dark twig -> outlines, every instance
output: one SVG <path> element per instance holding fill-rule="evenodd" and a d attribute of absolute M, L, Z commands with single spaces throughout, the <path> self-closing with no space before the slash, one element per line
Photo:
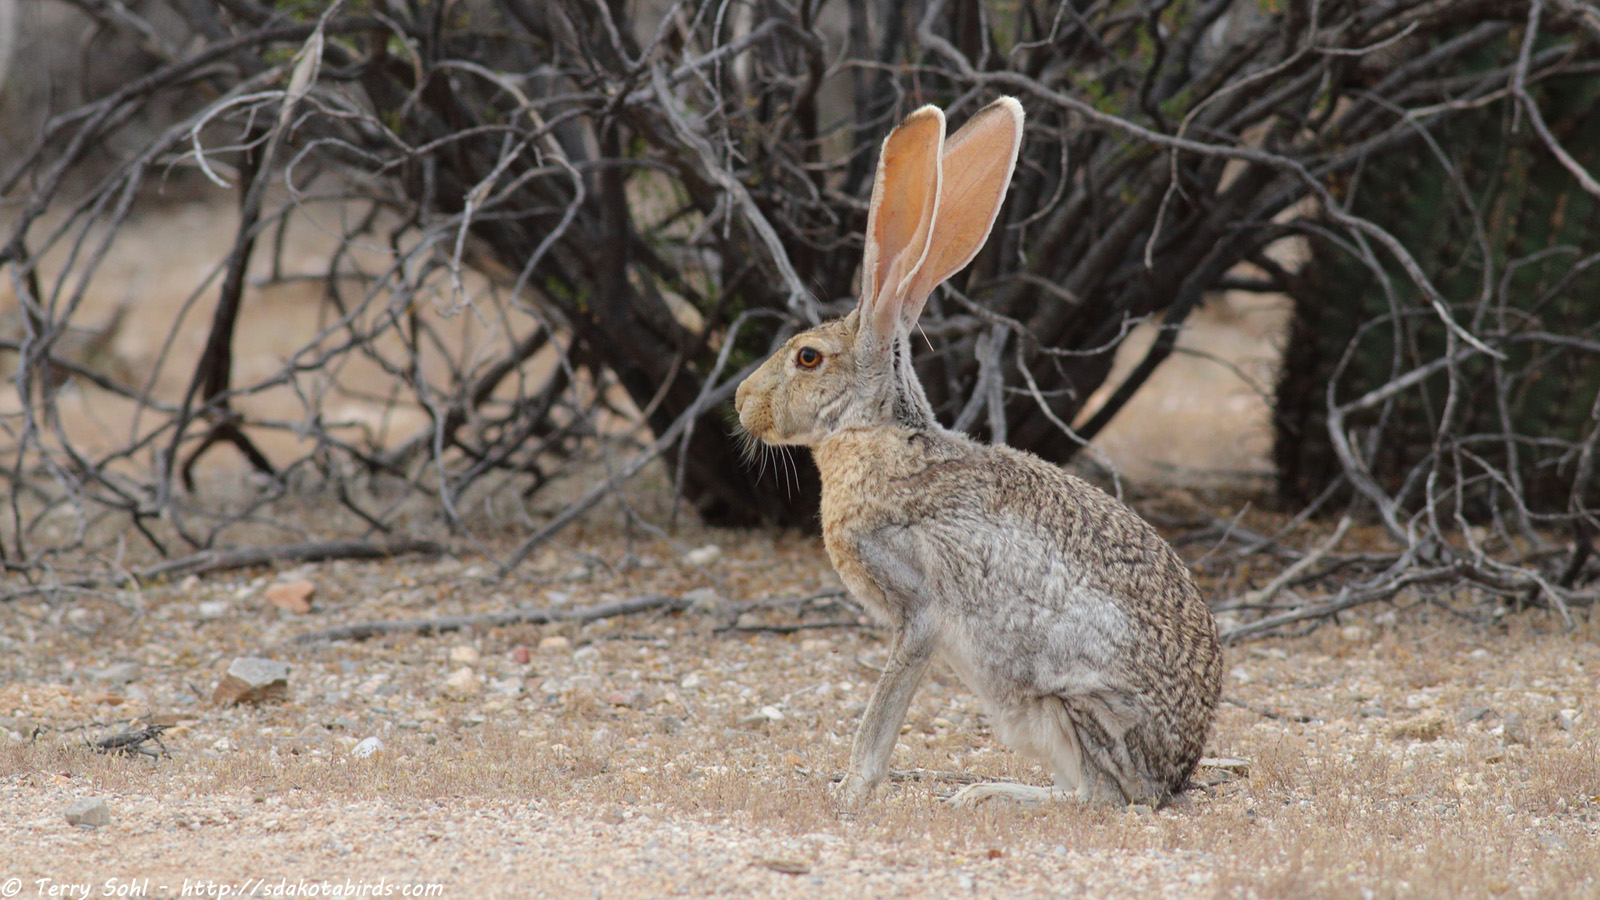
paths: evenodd
<path fill-rule="evenodd" d="M 440 542 L 405 538 L 396 538 L 379 542 L 352 540 L 315 541 L 291 544 L 204 551 L 137 570 L 135 574 L 142 580 L 163 577 L 205 573 L 288 563 L 311 563 L 338 559 L 359 560 L 385 559 L 406 555 L 438 555 L 448 553 L 448 547 Z"/>
<path fill-rule="evenodd" d="M 203 551 L 122 573 L 69 580 L 0 591 L 0 602 L 27 595 L 63 590 L 87 590 L 132 579 L 140 583 L 185 576 L 290 563 L 308 563 L 342 559 L 361 560 L 387 559 L 407 555 L 437 555 L 449 553 L 448 545 L 433 541 L 400 538 L 377 542 L 354 540 L 333 540 Z"/>
<path fill-rule="evenodd" d="M 717 634 L 732 633 L 749 633 L 790 634 L 812 630 L 860 628 L 864 625 L 858 620 L 833 620 L 829 621 L 792 623 L 786 624 L 730 624 L 717 627 L 712 631 Z"/>
<path fill-rule="evenodd" d="M 160 735 L 168 726 L 161 724 L 153 724 L 134 731 L 114 734 L 94 742 L 91 746 L 97 753 L 127 755 L 140 755 L 152 758 L 171 757 Z M 159 748 L 159 752 L 150 749 L 144 745 L 153 740 Z"/>
<path fill-rule="evenodd" d="M 361 641 L 382 635 L 399 634 L 429 635 L 475 628 L 498 627 L 521 624 L 546 624 L 560 622 L 585 623 L 612 617 L 660 611 L 675 612 L 685 610 L 692 604 L 682 598 L 665 595 L 646 595 L 579 609 L 543 608 L 528 608 L 481 614 L 409 620 L 389 620 L 338 626 L 298 635 L 287 642 L 293 646 L 342 640 Z"/>

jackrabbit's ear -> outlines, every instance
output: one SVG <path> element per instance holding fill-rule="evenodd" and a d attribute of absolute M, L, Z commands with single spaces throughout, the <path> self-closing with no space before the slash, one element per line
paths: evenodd
<path fill-rule="evenodd" d="M 977 113 L 944 144 L 942 164 L 943 175 L 935 223 L 924 258 L 902 300 L 901 317 L 908 327 L 915 323 L 934 287 L 967 266 L 986 242 L 1011 180 L 1022 139 L 1024 116 L 1021 104 L 1013 97 L 1001 97 Z"/>
<path fill-rule="evenodd" d="M 913 112 L 884 140 L 869 208 L 862 279 L 860 329 L 878 336 L 887 347 L 893 336 L 909 277 L 918 272 L 928 250 L 938 211 L 945 123 L 942 111 L 930 104 Z"/>

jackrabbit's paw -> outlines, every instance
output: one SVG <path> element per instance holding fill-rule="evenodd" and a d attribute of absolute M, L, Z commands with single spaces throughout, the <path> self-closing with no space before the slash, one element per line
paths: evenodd
<path fill-rule="evenodd" d="M 842 780 L 829 785 L 828 792 L 836 807 L 844 814 L 852 813 L 864 805 L 873 792 L 874 786 L 855 773 L 846 773 Z"/>
<path fill-rule="evenodd" d="M 1033 808 L 1055 800 L 1065 799 L 1067 795 L 1053 788 L 1007 783 L 980 783 L 966 786 L 947 799 L 948 804 L 958 807 L 974 807 L 990 801 L 1013 803 L 1023 808 Z"/>

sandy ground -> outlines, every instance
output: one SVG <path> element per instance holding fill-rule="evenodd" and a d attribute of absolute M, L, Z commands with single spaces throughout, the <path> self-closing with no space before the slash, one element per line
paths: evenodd
<path fill-rule="evenodd" d="M 1569 632 L 1535 613 L 1480 627 L 1430 607 L 1379 610 L 1309 635 L 1230 648 L 1224 702 L 1208 754 L 1245 760 L 1207 770 L 1186 805 L 1164 810 L 950 808 L 939 800 L 959 787 L 959 773 L 1045 784 L 1045 773 L 998 745 L 969 696 L 948 671 L 934 671 L 914 702 L 894 762 L 906 774 L 858 812 L 842 811 L 828 794 L 885 651 L 884 637 L 825 596 L 837 583 L 812 538 L 780 535 L 681 532 L 718 550 L 629 540 L 594 522 L 543 555 L 521 583 L 484 582 L 482 565 L 448 559 L 323 565 L 192 579 L 71 606 L 16 602 L 0 631 L 9 676 L 0 691 L 2 892 L 40 897 L 73 884 L 152 897 L 392 890 L 437 884 L 446 897 L 865 896 L 1600 896 L 1600 647 L 1594 622 Z M 698 599 L 689 612 L 296 646 L 286 640 L 331 624 L 494 611 L 520 605 L 576 607 L 655 592 Z M 238 655 L 263 655 L 292 664 L 287 698 L 259 705 L 215 706 L 210 691 Z M 87 752 L 84 743 L 126 729 L 134 714 L 167 722 L 168 759 L 124 758 Z M 303 578 L 316 585 L 312 613 L 287 613 L 264 599 L 271 584 Z M 89 796 L 106 798 L 111 824 L 88 829 L 67 824 L 66 806 Z M 352 751 L 369 736 L 385 745 L 370 757 Z"/>

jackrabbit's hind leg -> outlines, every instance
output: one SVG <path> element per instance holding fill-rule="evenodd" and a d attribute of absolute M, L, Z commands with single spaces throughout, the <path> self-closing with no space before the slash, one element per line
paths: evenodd
<path fill-rule="evenodd" d="M 1086 802 L 1159 806 L 1169 798 L 1170 791 L 1158 747 L 1148 740 L 1153 723 L 1141 716 L 1129 716 L 1130 709 L 1123 703 L 1097 698 L 1087 703 L 1070 705 L 1066 710 L 1081 753 L 1081 778 L 1077 795 Z"/>
<path fill-rule="evenodd" d="M 1016 750 L 1047 763 L 1053 773 L 1054 785 L 1048 788 L 1010 783 L 978 783 L 963 788 L 947 801 L 956 806 L 975 806 L 990 800 L 999 799 L 1025 807 L 1039 806 L 1046 802 L 1081 799 L 1082 755 L 1070 720 L 1060 702 L 1054 698 L 1047 698 L 1028 715 L 1000 720 L 1002 738 Z"/>

